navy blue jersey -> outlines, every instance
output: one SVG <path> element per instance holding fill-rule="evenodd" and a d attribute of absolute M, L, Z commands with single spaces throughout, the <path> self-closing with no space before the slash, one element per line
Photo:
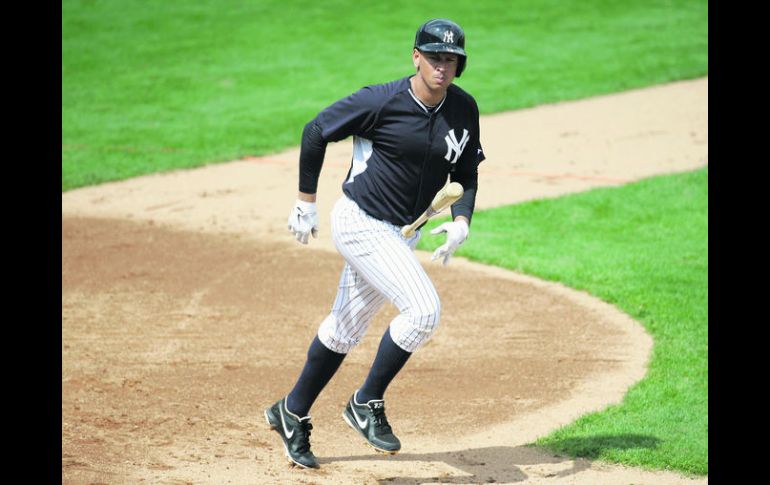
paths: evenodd
<path fill-rule="evenodd" d="M 408 225 L 427 209 L 437 191 L 450 179 L 463 185 L 466 195 L 452 206 L 453 216 L 464 215 L 470 220 L 473 212 L 478 175 L 477 166 L 485 158 L 480 144 L 478 107 L 473 97 L 454 84 L 450 85 L 443 100 L 434 108 L 428 108 L 411 91 L 410 76 L 389 83 L 367 86 L 325 108 L 306 127 L 300 159 L 300 191 L 315 193 L 326 143 L 338 141 L 352 136 L 354 146 L 351 167 L 342 186 L 343 192 L 371 216 L 398 225 Z M 323 140 L 313 144 L 304 139 L 314 133 Z"/>

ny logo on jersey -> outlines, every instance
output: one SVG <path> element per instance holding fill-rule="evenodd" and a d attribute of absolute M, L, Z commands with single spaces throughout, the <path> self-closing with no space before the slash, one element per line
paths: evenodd
<path fill-rule="evenodd" d="M 450 30 L 448 30 L 444 32 L 443 38 L 443 42 L 446 43 L 452 43 L 454 42 L 453 37 L 453 32 Z"/>
<path fill-rule="evenodd" d="M 459 157 L 462 153 L 469 139 L 469 134 L 467 129 L 463 129 L 463 134 L 461 140 L 458 142 L 453 129 L 450 129 L 447 136 L 444 137 L 447 144 L 448 150 L 444 158 L 453 164 L 456 163 Z"/>

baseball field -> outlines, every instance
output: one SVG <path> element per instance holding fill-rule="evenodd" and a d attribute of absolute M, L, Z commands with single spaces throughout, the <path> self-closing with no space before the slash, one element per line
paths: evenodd
<path fill-rule="evenodd" d="M 708 7 L 706 2 L 515 2 L 516 8 L 497 2 L 427 2 L 351 8 L 346 2 L 194 2 L 64 2 L 62 15 L 62 483 L 707 483 L 708 477 Z M 307 346 L 330 306 L 343 262 L 330 241 L 328 215 L 349 165 L 352 146 L 347 140 L 329 146 L 319 188 L 321 235 L 304 248 L 291 238 L 284 223 L 296 192 L 298 144 L 303 124 L 326 105 L 364 85 L 407 76 L 413 31 L 425 18 L 454 17 L 468 33 L 469 67 L 458 83 L 476 97 L 482 112 L 482 142 L 488 159 L 479 167 L 479 195 L 470 237 L 447 268 L 428 261 L 439 240 L 424 236 L 418 251 L 443 300 L 442 324 L 433 340 L 412 358 L 387 393 L 389 417 L 405 448 L 392 458 L 370 453 L 339 417 L 350 392 L 363 379 L 394 308 L 386 308 L 313 407 L 313 448 L 321 463 L 320 471 L 289 468 L 278 437 L 264 424 L 262 409 L 288 390 L 302 367 Z"/>

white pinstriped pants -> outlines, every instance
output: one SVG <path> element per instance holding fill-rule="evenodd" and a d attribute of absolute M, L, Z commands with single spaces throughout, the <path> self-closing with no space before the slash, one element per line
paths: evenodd
<path fill-rule="evenodd" d="M 392 302 L 400 312 L 390 324 L 390 334 L 393 341 L 404 350 L 413 352 L 426 343 L 435 331 L 440 320 L 440 301 L 434 286 L 413 251 L 420 237 L 419 232 L 409 240 L 403 237 L 398 226 L 370 217 L 354 201 L 343 195 L 336 203 L 331 215 L 332 236 L 337 249 L 346 261 L 340 278 L 338 290 L 331 312 L 320 325 L 318 337 L 325 346 L 338 353 L 347 353 L 361 341 L 373 317 L 386 301 Z"/>

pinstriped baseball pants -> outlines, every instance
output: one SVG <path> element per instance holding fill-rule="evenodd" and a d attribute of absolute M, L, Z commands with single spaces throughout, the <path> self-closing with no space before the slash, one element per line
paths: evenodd
<path fill-rule="evenodd" d="M 398 226 L 370 217 L 353 201 L 343 195 L 336 203 L 331 215 L 332 236 L 337 249 L 346 261 L 340 279 L 337 294 L 331 311 L 321 324 L 317 335 L 325 346 L 338 353 L 347 353 L 361 341 L 373 317 L 386 301 L 393 303 L 400 312 L 390 324 L 390 334 L 393 341 L 404 350 L 413 352 L 426 343 L 435 331 L 440 320 L 440 301 L 434 286 L 413 251 L 419 239 L 419 233 L 408 240 L 403 237 Z"/>

